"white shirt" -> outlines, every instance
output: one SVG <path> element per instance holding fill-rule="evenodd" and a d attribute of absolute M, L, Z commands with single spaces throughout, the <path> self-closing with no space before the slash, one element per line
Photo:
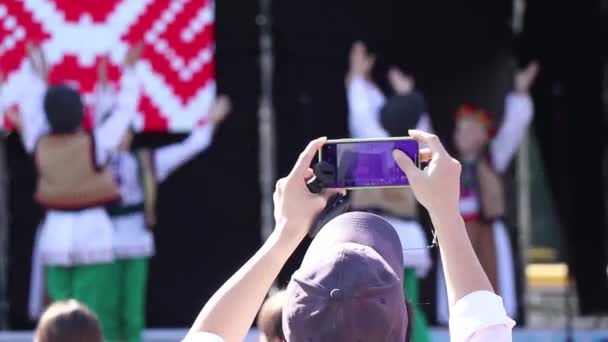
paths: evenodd
<path fill-rule="evenodd" d="M 505 98 L 504 116 L 497 133 L 490 143 L 490 149 L 493 167 L 500 174 L 506 170 L 522 142 L 526 134 L 528 128 L 533 118 L 533 103 L 529 95 L 511 93 Z"/>
<path fill-rule="evenodd" d="M 501 297 L 489 291 L 477 291 L 467 295 L 459 300 L 451 309 L 450 316 L 449 325 L 451 340 L 455 341 L 480 342 L 484 341 L 501 342 L 512 341 L 512 329 L 515 325 L 515 321 L 508 317 Z"/>
<path fill-rule="evenodd" d="M 459 300 L 451 309 L 450 326 L 450 331 L 451 341 L 456 342 L 507 342 L 512 341 L 512 329 L 515 325 L 515 322 L 507 316 L 501 297 L 489 291 L 477 291 L 467 295 Z M 199 332 L 189 336 L 182 342 L 223 342 L 224 340 L 217 335 L 206 332 Z"/>
<path fill-rule="evenodd" d="M 154 254 L 154 241 L 153 236 L 147 228 L 143 212 L 136 212 L 129 215 L 113 216 L 112 221 L 114 228 L 114 248 L 115 256 L 120 259 L 126 259 L 144 257 L 148 257 Z M 213 125 L 207 125 L 203 127 L 198 127 L 182 142 L 159 148 L 153 151 L 156 182 L 161 183 L 177 168 L 208 147 L 211 142 L 213 131 Z M 118 152 L 112 158 L 112 171 L 120 191 L 122 204 L 127 205 L 137 205 L 144 202 L 144 193 L 137 159 L 132 152 Z"/>
<path fill-rule="evenodd" d="M 173 144 L 155 149 L 152 153 L 155 182 L 162 183 L 171 173 L 210 145 L 215 125 L 208 123 L 203 126 L 195 127 L 192 133 L 182 142 Z M 145 217 L 143 211 L 125 215 L 113 216 L 112 221 L 114 228 L 114 248 L 115 256 L 120 259 L 126 259 L 153 256 L 155 247 L 153 236 L 146 226 Z M 121 203 L 126 206 L 143 204 L 145 197 L 137 156 L 132 151 L 120 151 L 112 154 L 110 167 L 121 196 Z M 92 101 L 96 125 L 105 125 L 108 113 L 113 112 L 118 106 L 117 90 L 113 83 L 109 83 L 105 86 L 97 85 Z"/>
<path fill-rule="evenodd" d="M 95 207 L 75 212 L 48 210 L 41 226 L 39 245 L 42 263 L 48 265 L 71 266 L 75 265 L 110 262 L 114 259 L 113 242 L 113 227 L 104 207 Z M 139 101 L 139 81 L 132 70 L 125 70 L 121 80 L 121 89 L 117 99 L 116 109 L 106 122 L 95 129 L 92 134 L 95 140 L 95 160 L 98 165 L 104 165 L 117 148 L 132 119 Z M 32 74 L 28 76 L 28 86 L 24 90 L 20 104 L 22 119 L 22 137 L 25 149 L 29 153 L 33 153 L 39 138 L 49 132 L 49 125 L 44 112 L 43 103 L 47 85 L 36 75 Z"/>

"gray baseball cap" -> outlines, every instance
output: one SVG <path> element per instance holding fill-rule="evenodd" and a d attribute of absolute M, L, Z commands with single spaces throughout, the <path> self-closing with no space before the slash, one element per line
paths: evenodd
<path fill-rule="evenodd" d="M 339 216 L 328 223 L 317 235 L 307 251 L 300 268 L 294 273 L 288 286 L 283 311 L 283 327 L 287 341 L 292 342 L 302 341 L 307 342 L 336 341 L 362 342 L 405 341 L 409 322 L 402 283 L 404 265 L 401 244 L 397 234 L 392 225 L 379 216 L 362 212 L 351 212 Z"/>

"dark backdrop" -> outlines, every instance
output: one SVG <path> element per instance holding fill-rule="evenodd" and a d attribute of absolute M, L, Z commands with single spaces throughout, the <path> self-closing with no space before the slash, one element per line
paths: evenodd
<path fill-rule="evenodd" d="M 344 78 L 348 65 L 348 54 L 351 44 L 356 40 L 363 40 L 377 56 L 377 67 L 374 73 L 375 80 L 386 89 L 386 71 L 389 65 L 396 65 L 414 74 L 418 85 L 427 97 L 435 129 L 445 142 L 451 143 L 452 113 L 457 105 L 465 101 L 478 103 L 489 109 L 496 118 L 500 118 L 504 95 L 511 85 L 508 75 L 510 63 L 508 56 L 512 41 L 510 30 L 511 0 L 503 0 L 490 2 L 477 0 L 450 2 L 435 0 L 380 0 L 372 2 L 359 0 L 346 0 L 332 1 L 313 0 L 305 2 L 274 1 L 273 12 L 275 54 L 274 95 L 278 140 L 278 174 L 285 175 L 308 140 L 320 136 L 338 138 L 347 137 L 347 110 Z M 308 242 L 307 240 L 281 273 L 281 282 L 284 286 L 297 266 Z M 423 285 L 422 303 L 433 303 L 434 280 L 430 277 Z M 432 319 L 434 305 L 423 305 Z"/>
<path fill-rule="evenodd" d="M 563 232 L 567 259 L 571 273 L 575 277 L 580 309 L 583 314 L 606 314 L 608 310 L 608 280 L 606 274 L 607 257 L 604 174 L 603 169 L 606 144 L 606 129 L 602 104 L 602 91 L 608 38 L 606 29 L 607 9 L 605 0 L 603 11 L 599 0 L 572 3 L 564 0 L 553 1 L 548 9 L 547 3 L 541 0 L 528 0 L 524 32 L 518 45 L 523 60 L 538 59 L 541 65 L 541 72 L 533 90 L 533 95 L 536 107 L 535 128 L 550 187 L 554 196 Z"/>

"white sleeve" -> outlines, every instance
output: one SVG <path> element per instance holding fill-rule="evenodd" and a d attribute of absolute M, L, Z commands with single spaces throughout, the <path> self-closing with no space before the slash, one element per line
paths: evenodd
<path fill-rule="evenodd" d="M 3 93 L 2 84 L 0 84 L 0 137 L 2 136 L 1 131 L 5 128 L 6 122 L 6 106 L 3 100 Z"/>
<path fill-rule="evenodd" d="M 105 164 L 109 159 L 111 155 L 118 147 L 132 120 L 136 113 L 140 95 L 140 86 L 135 71 L 130 69 L 124 71 L 120 83 L 120 90 L 117 97 L 114 112 L 102 124 L 94 129 L 93 134 L 95 139 L 96 155 L 96 160 L 99 166 Z"/>
<path fill-rule="evenodd" d="M 0 84 L 0 123 L 3 123 L 4 121 L 4 117 L 6 109 L 5 107 L 6 107 L 3 94 L 3 87 L 1 83 Z"/>
<path fill-rule="evenodd" d="M 425 112 L 421 116 L 416 126 L 416 130 L 421 130 L 429 133 L 433 133 L 433 129 L 431 120 L 429 114 Z"/>
<path fill-rule="evenodd" d="M 27 85 L 24 89 L 23 93 L 19 102 L 19 106 L 21 118 L 21 134 L 24 146 L 28 153 L 33 153 L 38 140 L 41 136 L 49 132 L 49 126 L 44 109 L 44 98 L 47 87 L 44 81 L 33 73 L 27 75 L 25 81 Z"/>
<path fill-rule="evenodd" d="M 170 145 L 156 149 L 153 155 L 157 182 L 163 182 L 172 172 L 209 146 L 212 140 L 214 129 L 213 125 L 208 124 L 203 127 L 197 128 L 182 142 Z"/>
<path fill-rule="evenodd" d="M 349 115 L 349 128 L 351 137 L 356 138 L 375 138 L 388 137 L 389 135 L 381 125 L 379 118 L 379 112 L 385 101 L 384 97 L 377 87 L 372 83 L 361 77 L 354 77 L 347 83 L 347 96 Z"/>
<path fill-rule="evenodd" d="M 205 332 L 196 332 L 198 333 L 193 333 L 188 335 L 182 342 L 224 342 L 224 339 L 217 335 L 211 333 Z"/>
<path fill-rule="evenodd" d="M 508 342 L 512 341 L 512 330 L 516 323 L 507 316 L 502 299 L 492 292 L 486 291 L 477 291 L 469 294 L 460 299 L 450 310 L 449 328 L 451 341 L 458 342 L 480 342 L 484 341 L 501 342 Z"/>
<path fill-rule="evenodd" d="M 108 114 L 112 112 L 116 105 L 117 93 L 112 84 L 107 84 L 105 87 L 100 84 L 97 84 L 94 91 L 92 104 L 93 108 L 94 115 L 95 125 L 98 125 L 102 123 Z"/>
<path fill-rule="evenodd" d="M 493 166 L 498 173 L 502 173 L 506 170 L 508 166 L 523 140 L 533 117 L 533 104 L 530 97 L 526 95 L 510 94 L 505 101 L 505 112 L 503 120 L 495 137 L 490 144 L 490 149 Z"/>

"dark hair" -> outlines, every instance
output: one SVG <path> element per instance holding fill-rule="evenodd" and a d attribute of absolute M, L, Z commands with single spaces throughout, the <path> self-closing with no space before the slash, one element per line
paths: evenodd
<path fill-rule="evenodd" d="M 99 322 L 96 316 L 88 309 L 83 305 L 74 300 L 68 300 L 54 303 L 45 311 L 40 320 L 36 329 L 34 340 L 36 342 L 103 342 L 103 338 Z"/>
<path fill-rule="evenodd" d="M 260 310 L 257 321 L 258 328 L 266 337 L 269 342 L 279 337 L 280 341 L 285 341 L 282 325 L 282 309 L 284 302 L 285 294 L 285 290 L 281 290 L 270 297 L 265 301 Z"/>
<path fill-rule="evenodd" d="M 74 89 L 64 84 L 59 84 L 50 87 L 46 92 L 44 99 L 44 108 L 52 133 L 68 133 L 76 131 L 80 126 L 82 122 L 84 114 L 84 106 L 80 94 Z"/>
<path fill-rule="evenodd" d="M 414 129 L 423 113 L 427 112 L 427 105 L 424 97 L 419 91 L 414 91 L 406 95 L 395 95 L 389 98 L 381 109 L 380 112 L 380 121 L 385 130 L 392 136 L 406 136 L 409 129 Z"/>

